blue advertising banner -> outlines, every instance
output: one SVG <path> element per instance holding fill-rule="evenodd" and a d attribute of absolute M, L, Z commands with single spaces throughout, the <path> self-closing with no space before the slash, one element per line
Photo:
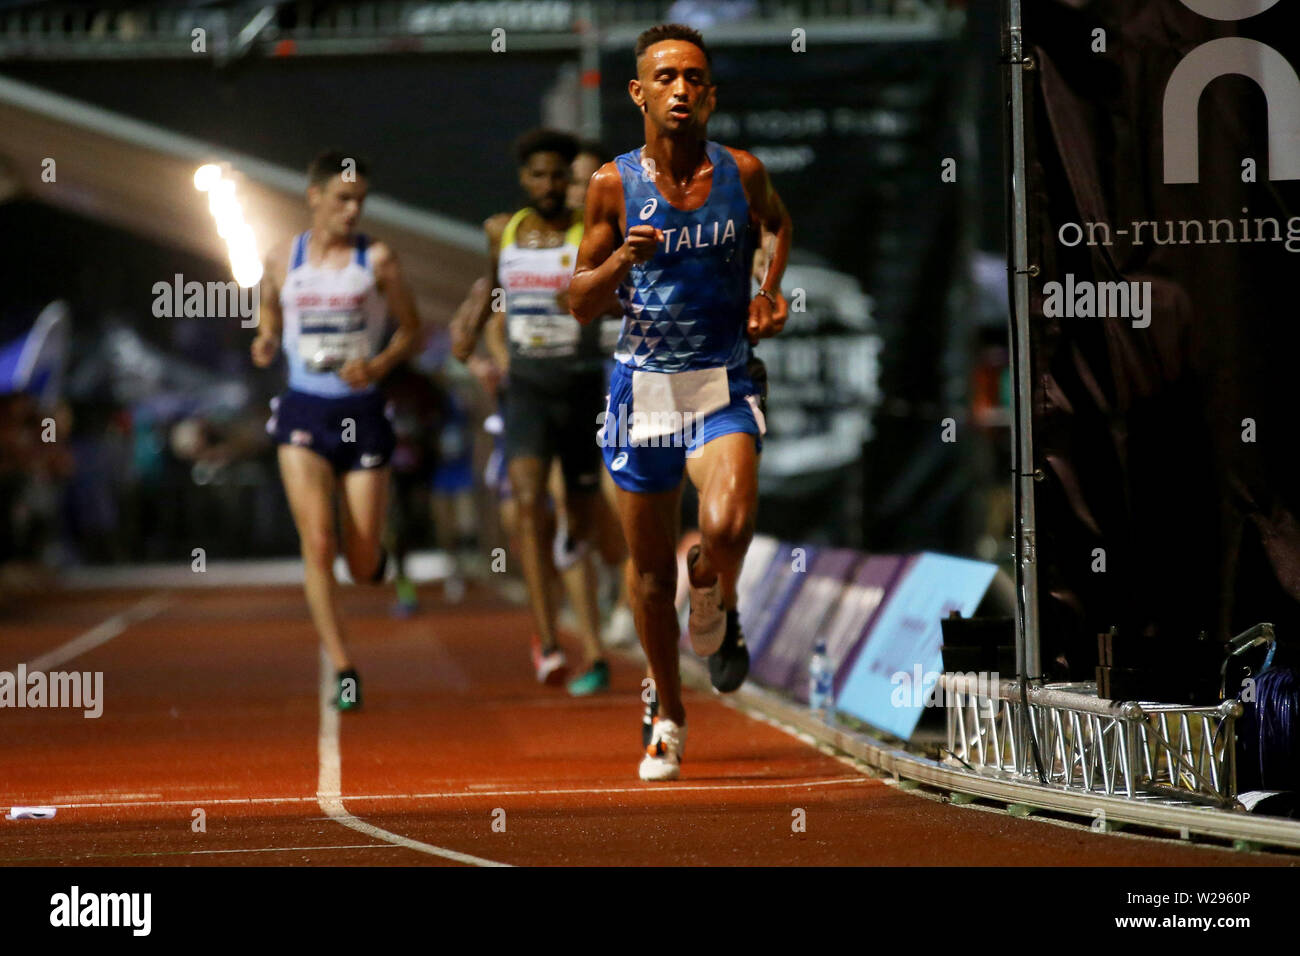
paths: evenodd
<path fill-rule="evenodd" d="M 926 696 L 942 671 L 940 621 L 954 610 L 966 617 L 974 613 L 998 569 L 992 564 L 925 552 L 912 563 L 882 609 L 852 663 L 837 702 L 838 709 L 904 739 L 911 737 L 920 719 Z"/>
<path fill-rule="evenodd" d="M 822 549 L 814 546 L 781 543 L 759 589 L 765 599 L 754 617 L 752 626 L 743 625 L 753 667 L 757 670 L 767 647 L 807 579 L 807 574 L 794 569 L 815 562 Z"/>
<path fill-rule="evenodd" d="M 859 552 L 838 549 L 823 552 L 807 568 L 806 573 L 794 572 L 806 579 L 761 657 L 752 668 L 757 680 L 767 686 L 786 691 L 801 700 L 807 700 L 808 666 L 817 638 L 825 635 L 824 625 L 833 612 L 854 569 L 863 559 Z"/>
<path fill-rule="evenodd" d="M 834 685 L 837 697 L 848 675 L 846 664 L 850 664 L 892 590 L 902 578 L 902 572 L 915 560 L 899 555 L 869 555 L 855 570 L 851 581 L 845 589 L 826 626 L 827 650 L 835 676 Z"/>

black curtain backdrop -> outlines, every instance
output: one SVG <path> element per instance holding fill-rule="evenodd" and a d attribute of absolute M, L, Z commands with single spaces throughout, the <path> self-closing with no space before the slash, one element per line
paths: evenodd
<path fill-rule="evenodd" d="M 1111 627 L 1146 640 L 1193 641 L 1201 631 L 1220 641 L 1264 619 L 1277 623 L 1281 642 L 1300 640 L 1300 532 L 1295 519 L 1300 492 L 1295 361 L 1300 349 L 1296 286 L 1300 270 L 1300 217 L 1288 243 L 1288 217 L 1300 216 L 1300 180 L 1269 180 L 1269 123 L 1265 93 L 1244 75 L 1225 75 L 1210 81 L 1199 101 L 1199 183 L 1166 183 L 1163 105 L 1170 73 L 1197 47 L 1220 36 L 1256 38 L 1300 68 L 1300 6 L 1285 0 L 1263 14 L 1235 22 L 1207 19 L 1176 0 L 1070 2 L 1037 0 L 1024 6 L 1024 36 L 1036 68 L 1025 74 L 1029 205 L 1029 261 L 1042 271 L 1030 281 L 1035 465 L 1046 475 L 1036 488 L 1044 660 L 1077 677 L 1092 677 L 1098 633 Z M 1150 282 L 1150 326 L 1136 329 L 1128 318 L 1044 317 L 1045 285 L 1079 280 Z M 1276 137 L 1287 109 L 1300 111 L 1300 86 L 1280 83 L 1271 103 Z M 1241 242 L 1260 233 L 1255 218 L 1276 218 L 1283 241 Z M 1089 222 L 1110 224 L 1112 245 L 1088 245 Z M 1212 243 L 1209 220 L 1231 219 L 1238 242 L 1228 243 L 1225 225 Z M 1150 225 L 1135 239 L 1134 221 L 1159 222 L 1159 236 L 1176 242 L 1156 245 Z M 1197 245 L 1195 226 L 1181 245 L 1183 220 L 1201 221 L 1207 241 Z M 1255 161 L 1255 182 L 1244 181 L 1243 160 Z M 1098 30 L 1104 31 L 1105 50 L 1094 52 Z"/>

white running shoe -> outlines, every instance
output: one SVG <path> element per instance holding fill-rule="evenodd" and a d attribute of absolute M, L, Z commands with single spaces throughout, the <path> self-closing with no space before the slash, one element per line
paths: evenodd
<path fill-rule="evenodd" d="M 680 773 L 680 765 L 685 743 L 687 729 L 684 724 L 680 726 L 668 719 L 656 716 L 653 720 L 650 743 L 639 766 L 639 776 L 642 781 L 660 781 L 677 779 Z"/>
<path fill-rule="evenodd" d="M 615 649 L 638 646 L 638 638 L 632 613 L 626 605 L 618 604 L 611 613 L 602 636 L 604 646 Z"/>
<path fill-rule="evenodd" d="M 698 656 L 706 658 L 715 653 L 721 648 L 726 634 L 726 616 L 723 604 L 720 577 L 709 587 L 689 586 L 689 599 L 690 611 L 688 623 L 688 631 L 693 650 Z M 694 545 L 687 554 L 687 572 L 697 562 L 701 550 L 699 545 Z"/>

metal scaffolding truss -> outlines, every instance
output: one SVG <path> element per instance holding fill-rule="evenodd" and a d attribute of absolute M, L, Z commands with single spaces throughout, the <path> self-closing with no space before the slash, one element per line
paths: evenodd
<path fill-rule="evenodd" d="M 82 6 L 75 8 L 41 7 L 0 10 L 0 59 L 215 58 L 219 63 L 246 55 L 279 56 L 378 55 L 400 53 L 493 53 L 492 42 L 504 39 L 507 51 L 582 50 L 587 44 L 621 44 L 649 24 L 664 21 L 672 4 L 665 2 L 594 0 L 431 0 L 425 3 L 384 0 L 348 4 L 303 2 L 202 4 L 129 8 Z M 754 0 L 722 7 L 741 14 L 706 27 L 710 45 L 788 41 L 792 29 L 803 27 L 813 42 L 845 42 L 875 39 L 921 39 L 951 34 L 961 23 L 962 11 L 943 0 Z"/>
<path fill-rule="evenodd" d="M 1233 699 L 1211 707 L 1129 702 L 1119 703 L 1097 698 L 1094 683 L 1034 685 L 1023 689 L 1017 681 L 1003 681 L 991 692 L 971 675 L 950 673 L 942 676 L 939 684 L 945 695 L 950 757 L 975 772 L 992 772 L 1084 792 L 1135 798 L 1158 796 L 1224 806 L 1236 804 L 1235 723 L 1242 706 Z M 1038 742 L 1038 759 L 1033 754 L 1032 741 Z"/>

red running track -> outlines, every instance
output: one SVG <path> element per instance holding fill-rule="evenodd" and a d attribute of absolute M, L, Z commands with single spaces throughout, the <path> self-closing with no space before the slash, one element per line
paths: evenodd
<path fill-rule="evenodd" d="M 535 684 L 527 658 L 528 615 L 475 588 L 459 606 L 440 605 L 438 587 L 423 590 L 423 612 L 407 621 L 388 618 L 390 592 L 354 591 L 344 597 L 365 697 L 364 711 L 339 716 L 321 707 L 319 655 L 299 589 L 274 588 L 175 590 L 150 603 L 151 591 L 71 592 L 46 596 L 0 616 L 0 669 L 12 670 L 91 632 L 77 657 L 47 669 L 104 672 L 104 711 L 97 720 L 69 710 L 0 709 L 0 805 L 56 805 L 54 820 L 0 820 L 0 863 L 7 865 L 602 865 L 1293 865 L 1296 858 L 1097 833 L 941 803 L 875 779 L 706 693 L 688 695 L 689 737 L 681 781 L 646 785 L 635 776 L 640 746 L 640 669 L 631 661 L 614 661 L 612 693 L 579 701 Z M 792 828 L 796 810 L 804 810 L 805 832 Z"/>

